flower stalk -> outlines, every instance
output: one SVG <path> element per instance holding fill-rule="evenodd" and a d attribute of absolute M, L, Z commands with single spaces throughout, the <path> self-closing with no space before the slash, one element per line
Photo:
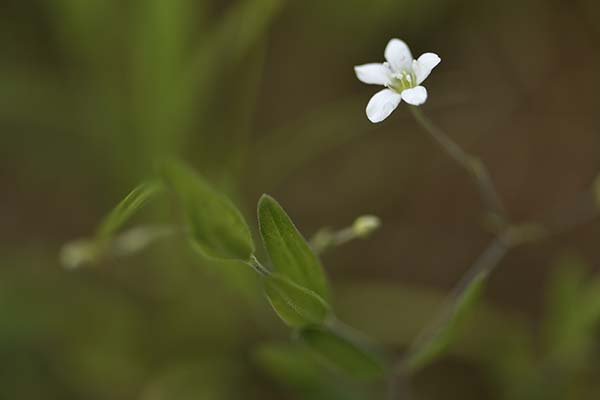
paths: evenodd
<path fill-rule="evenodd" d="M 480 194 L 489 212 L 494 219 L 499 221 L 501 225 L 507 225 L 509 219 L 502 201 L 499 196 L 495 188 L 488 170 L 479 158 L 470 154 L 465 151 L 455 142 L 440 128 L 432 122 L 420 108 L 412 105 L 409 109 L 415 119 L 419 124 L 434 140 L 450 158 L 457 162 L 461 167 L 465 169 L 476 183 L 479 189 Z"/>
<path fill-rule="evenodd" d="M 324 228 L 320 230 L 311 238 L 310 243 L 312 248 L 317 254 L 321 254 L 331 248 L 345 244 L 356 239 L 367 238 L 376 230 L 381 226 L 381 221 L 377 216 L 371 215 L 362 215 L 355 220 L 351 226 L 344 228 L 340 230 L 334 231 L 329 228 Z"/>
<path fill-rule="evenodd" d="M 261 263 L 253 253 L 248 261 L 244 262 L 252 268 L 260 275 L 264 277 L 268 277 L 271 273 L 270 270 Z"/>

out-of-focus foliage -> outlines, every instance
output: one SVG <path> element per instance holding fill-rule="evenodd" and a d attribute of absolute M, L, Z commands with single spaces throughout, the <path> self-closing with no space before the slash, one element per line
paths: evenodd
<path fill-rule="evenodd" d="M 186 225 L 194 245 L 206 256 L 221 260 L 232 260 L 248 261 L 254 253 L 254 243 L 248 226 L 241 213 L 230 200 L 214 189 L 203 179 L 183 164 L 170 162 L 163 167 L 166 180 L 178 197 L 186 216 Z"/>
<path fill-rule="evenodd" d="M 356 83 L 351 66 L 380 57 L 386 40 L 397 35 L 414 44 L 414 50 L 435 49 L 445 60 L 431 86 L 430 110 L 461 144 L 485 158 L 513 216 L 526 219 L 571 201 L 597 174 L 597 79 L 600 7 L 592 0 L 568 2 L 533 0 L 496 3 L 448 0 L 304 1 L 268 0 L 63 0 L 22 2 L 3 0 L 0 16 L 0 351 L 0 398 L 15 399 L 308 399 L 384 399 L 386 388 L 377 351 L 336 331 L 330 312 L 402 358 L 419 333 L 445 303 L 446 293 L 489 239 L 479 225 L 480 207 L 468 184 L 430 145 L 401 112 L 385 126 L 371 127 L 363 116 L 369 90 Z M 600 282 L 597 275 L 597 228 L 593 225 L 510 254 L 478 302 L 464 301 L 469 306 L 440 352 L 411 378 L 409 391 L 414 399 L 594 399 L 600 395 Z M 172 155 L 186 160 L 239 208 L 251 227 L 236 239 L 235 256 L 252 253 L 250 234 L 259 237 L 252 211 L 261 192 L 269 192 L 282 202 L 305 237 L 325 226 L 344 226 L 358 214 L 375 213 L 384 219 L 384 228 L 369 240 L 330 250 L 323 258 L 331 283 L 323 304 L 311 296 L 299 298 L 311 312 L 299 333 L 281 323 L 264 297 L 262 277 L 238 261 L 215 262 L 199 257 L 182 239 L 187 232 L 162 223 L 179 220 L 187 207 L 165 194 L 155 201 L 153 186 L 135 190 L 101 225 L 102 217 L 138 183 L 153 177 L 158 162 Z M 57 257 L 64 242 L 99 233 L 75 248 L 76 260 L 93 261 L 89 267 L 66 272 Z M 105 257 L 96 257 L 97 238 L 111 242 Z M 558 257 L 567 248 L 577 256 Z M 259 245 L 257 257 L 268 259 Z M 305 327 L 307 321 L 327 325 Z"/>
<path fill-rule="evenodd" d="M 445 351 L 452 345 L 460 331 L 464 316 L 469 314 L 476 303 L 479 299 L 483 290 L 488 273 L 482 273 L 475 275 L 467 287 L 463 288 L 461 292 L 457 293 L 458 299 L 452 299 L 449 305 L 450 309 L 441 316 L 448 321 L 440 321 L 443 325 L 431 327 L 436 330 L 431 333 L 431 337 L 417 338 L 416 347 L 408 352 L 407 365 L 408 370 L 414 373 L 437 359 Z M 425 334 L 430 333 L 425 330 Z M 434 323 L 437 322 L 434 318 Z"/>
<path fill-rule="evenodd" d="M 377 354 L 365 345 L 361 345 L 360 340 L 353 338 L 347 333 L 343 333 L 329 328 L 317 327 L 307 327 L 300 332 L 300 336 L 304 343 L 323 360 L 352 376 L 359 379 L 373 379 L 378 377 L 382 377 L 385 373 L 384 363 Z"/>

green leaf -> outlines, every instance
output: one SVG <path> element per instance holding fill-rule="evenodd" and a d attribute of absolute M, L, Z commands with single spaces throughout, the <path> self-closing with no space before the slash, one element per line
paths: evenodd
<path fill-rule="evenodd" d="M 87 264 L 92 264 L 113 252 L 121 254 L 131 253 L 140 250 L 155 239 L 165 236 L 163 230 L 160 232 L 139 228 L 115 238 L 116 234 L 131 217 L 152 197 L 163 190 L 163 183 L 154 181 L 141 184 L 132 191 L 105 217 L 99 226 L 93 238 L 81 239 L 67 243 L 62 248 L 60 254 L 61 263 L 65 268 L 74 269 Z"/>
<path fill-rule="evenodd" d="M 277 274 L 272 274 L 264 278 L 265 292 L 269 301 L 277 314 L 288 325 L 292 327 L 302 327 L 314 324 L 321 324 L 327 317 L 329 313 L 329 307 L 325 301 L 318 295 L 314 292 L 293 282 L 284 276 Z"/>
<path fill-rule="evenodd" d="M 107 215 L 99 227 L 96 236 L 98 240 L 103 241 L 108 239 L 114 235 L 136 211 L 140 209 L 151 197 L 160 192 L 163 188 L 162 183 L 158 182 L 148 182 L 140 185 L 132 191 Z"/>
<path fill-rule="evenodd" d="M 585 261 L 573 256 L 564 256 L 550 276 L 547 288 L 547 315 L 545 319 L 544 333 L 549 361 L 560 366 L 563 370 L 570 369 L 572 373 L 586 365 L 594 355 L 594 350 L 597 340 L 597 329 L 600 322 L 600 281 L 589 273 L 592 269 Z"/>
<path fill-rule="evenodd" d="M 473 278 L 455 301 L 451 305 L 447 312 L 443 317 L 441 326 L 434 325 L 434 331 L 421 339 L 417 343 L 413 350 L 409 352 L 406 364 L 409 371 L 415 372 L 423 368 L 444 353 L 449 346 L 456 338 L 459 333 L 465 319 L 470 313 L 479 299 L 489 275 L 489 271 L 485 270 L 477 274 Z"/>
<path fill-rule="evenodd" d="M 277 272 L 287 277 L 297 284 L 313 291 L 328 302 L 330 297 L 326 277 L 318 257 L 314 253 L 281 206 L 271 197 L 263 194 L 258 205 L 258 217 L 261 236 L 274 268 Z"/>
<path fill-rule="evenodd" d="M 270 376 L 278 381 L 292 386 L 301 387 L 309 387 L 319 385 L 324 376 L 322 368 L 319 368 L 319 363 L 315 360 L 314 355 L 303 346 L 298 344 L 282 343 L 266 343 L 260 345 L 253 353 L 255 362 Z"/>
<path fill-rule="evenodd" d="M 186 82 L 209 81 L 222 76 L 223 66 L 238 65 L 265 35 L 272 22 L 282 8 L 283 0 L 245 0 L 236 2 L 227 9 L 215 28 L 206 34 L 199 48 L 192 52 L 192 67 L 187 76 Z M 202 74 L 197 73 L 202 70 Z"/>
<path fill-rule="evenodd" d="M 291 389 L 298 399 L 323 400 L 363 400 L 377 398 L 384 398 L 383 394 L 378 397 L 371 386 L 358 383 L 350 382 L 346 379 L 342 379 L 328 366 L 323 364 L 319 357 L 302 343 L 274 343 L 260 344 L 253 353 L 253 358 L 258 367 L 273 380 Z"/>
<path fill-rule="evenodd" d="M 269 28 L 284 4 L 283 0 L 243 0 L 234 2 L 226 10 L 214 28 L 204 34 L 199 47 L 191 51 L 190 64 L 183 73 L 181 81 L 181 89 L 189 100 L 186 104 L 195 106 L 189 108 L 188 113 L 207 115 L 212 111 L 213 98 L 223 86 L 219 84 L 224 80 L 238 79 L 236 68 L 247 68 L 247 57 L 261 45 Z"/>
<path fill-rule="evenodd" d="M 195 247 L 206 257 L 222 260 L 226 259 L 249 260 L 255 249 L 249 228 L 242 215 L 229 199 L 211 187 L 209 183 L 183 163 L 171 161 L 163 165 L 163 173 L 168 184 L 178 196 L 186 215 L 190 235 Z"/>
<path fill-rule="evenodd" d="M 330 366 L 357 379 L 370 380 L 381 377 L 385 371 L 385 367 L 381 357 L 358 340 L 345 333 L 337 332 L 325 327 L 312 326 L 304 329 L 300 332 L 300 337 L 307 346 L 323 361 Z"/>

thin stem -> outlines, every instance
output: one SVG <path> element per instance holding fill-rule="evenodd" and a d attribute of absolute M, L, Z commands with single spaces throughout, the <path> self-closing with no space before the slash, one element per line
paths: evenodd
<path fill-rule="evenodd" d="M 391 400 L 399 396 L 399 384 L 408 382 L 413 356 L 417 355 L 431 343 L 448 325 L 460 310 L 462 296 L 476 281 L 485 279 L 489 276 L 512 247 L 548 238 L 589 222 L 598 217 L 600 213 L 596 204 L 593 190 L 591 196 L 585 196 L 575 209 L 575 218 L 566 218 L 555 217 L 547 230 L 542 224 L 532 224 L 512 225 L 501 200 L 493 184 L 490 174 L 480 159 L 466 152 L 451 139 L 422 112 L 420 108 L 410 106 L 410 110 L 416 120 L 431 136 L 447 155 L 467 171 L 477 184 L 482 198 L 491 215 L 501 219 L 502 229 L 476 260 L 462 278 L 453 289 L 439 314 L 421 332 L 410 347 L 405 357 L 400 360 L 392 373 L 388 395 Z"/>
<path fill-rule="evenodd" d="M 470 174 L 477 184 L 481 195 L 486 206 L 491 214 L 501 218 L 506 222 L 508 219 L 506 211 L 502 202 L 495 188 L 488 170 L 479 158 L 466 152 L 456 143 L 441 129 L 436 125 L 422 112 L 421 108 L 414 106 L 410 106 L 409 109 L 416 120 L 424 130 L 428 132 L 435 141 L 446 153 L 449 157 L 455 161 Z"/>
<path fill-rule="evenodd" d="M 317 254 L 321 254 L 325 251 L 333 247 L 340 246 L 353 240 L 361 238 L 363 239 L 368 237 L 381 226 L 381 222 L 378 217 L 371 215 L 364 215 L 358 217 L 351 226 L 335 231 L 328 228 L 321 229 L 311 238 L 310 243 L 313 249 Z"/>
<path fill-rule="evenodd" d="M 510 234 L 508 232 L 495 237 L 484 251 L 475 261 L 463 277 L 452 290 L 447 299 L 443 308 L 436 318 L 429 323 L 417 337 L 411 346 L 406 357 L 401 361 L 401 369 L 406 370 L 406 362 L 422 348 L 432 341 L 448 324 L 456 315 L 462 294 L 477 280 L 484 279 L 492 272 L 509 250 L 511 246 Z"/>
<path fill-rule="evenodd" d="M 477 185 L 484 204 L 489 213 L 500 220 L 505 226 L 502 233 L 498 234 L 479 257 L 475 261 L 463 277 L 453 289 L 439 314 L 423 330 L 417 337 L 411 346 L 406 356 L 399 361 L 391 378 L 389 396 L 394 399 L 398 394 L 400 380 L 406 384 L 410 369 L 413 356 L 417 355 L 437 337 L 452 320 L 460 309 L 461 297 L 476 280 L 484 279 L 492 272 L 509 250 L 512 244 L 510 221 L 502 201 L 499 196 L 487 169 L 481 160 L 465 151 L 423 113 L 420 108 L 411 106 L 410 110 L 415 119 L 451 159 L 468 172 Z"/>
<path fill-rule="evenodd" d="M 317 232 L 310 240 L 310 244 L 314 252 L 320 255 L 331 248 L 339 246 L 357 238 L 353 228 L 351 226 L 337 231 L 332 231 L 328 229 L 324 229 Z"/>
<path fill-rule="evenodd" d="M 403 390 L 403 397 L 410 396 L 408 381 L 411 370 L 411 362 L 417 354 L 437 337 L 456 315 L 459 310 L 461 297 L 472 284 L 477 280 L 485 279 L 495 268 L 511 248 L 511 242 L 510 231 L 506 231 L 494 238 L 485 250 L 475 261 L 460 281 L 453 289 L 445 302 L 441 311 L 421 332 L 410 347 L 406 355 L 396 365 L 391 376 L 387 395 L 390 400 L 399 398 L 401 388 Z"/>
<path fill-rule="evenodd" d="M 246 262 L 245 263 L 254 269 L 260 275 L 264 277 L 271 275 L 271 273 L 268 268 L 262 265 L 255 255 L 251 255 L 250 259 Z"/>

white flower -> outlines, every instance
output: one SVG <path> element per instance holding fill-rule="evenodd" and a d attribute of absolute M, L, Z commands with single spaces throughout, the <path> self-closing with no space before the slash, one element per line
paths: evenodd
<path fill-rule="evenodd" d="M 427 90 L 421 84 L 429 75 L 435 66 L 439 64 L 441 60 L 439 56 L 433 53 L 426 53 L 414 60 L 410 50 L 406 43 L 398 39 L 391 39 L 385 49 L 384 55 L 387 62 L 366 64 L 354 67 L 358 80 L 368 84 L 381 85 L 387 87 L 373 96 L 366 107 L 367 116 L 371 122 L 376 123 L 383 121 L 395 110 L 402 100 L 416 106 L 423 104 L 427 98 Z"/>

